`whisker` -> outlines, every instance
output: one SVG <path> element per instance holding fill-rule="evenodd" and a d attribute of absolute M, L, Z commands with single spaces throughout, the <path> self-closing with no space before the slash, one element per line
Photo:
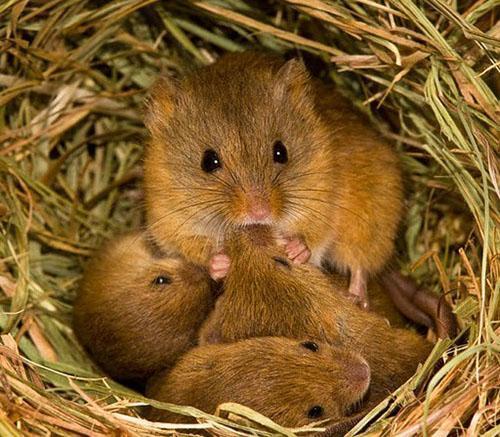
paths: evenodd
<path fill-rule="evenodd" d="M 287 182 L 294 181 L 301 179 L 308 176 L 315 175 L 325 175 L 330 174 L 330 172 L 326 172 L 312 171 L 311 172 L 307 172 L 296 174 L 291 175 L 287 178 L 280 181 L 279 180 L 279 184 L 286 184 Z"/>
<path fill-rule="evenodd" d="M 370 223 L 362 216 L 354 211 L 335 202 L 330 201 L 326 201 L 326 200 L 313 197 L 305 196 L 299 196 L 294 195 L 288 197 L 292 199 L 303 200 L 309 200 L 314 202 L 321 203 L 325 204 L 329 206 L 333 206 L 343 210 L 353 215 L 358 218 L 366 224 Z"/>
<path fill-rule="evenodd" d="M 229 166 L 226 166 L 224 167 L 229 174 L 232 180 L 235 185 L 242 185 L 238 183 L 238 180 L 233 172 Z"/>
<path fill-rule="evenodd" d="M 188 194 L 192 191 L 207 192 L 221 194 L 227 195 L 227 192 L 223 190 L 219 189 L 204 187 L 191 187 L 187 188 L 179 187 L 170 187 L 169 189 L 164 192 L 167 193 L 176 193 L 174 192 L 188 193 Z"/>
<path fill-rule="evenodd" d="M 194 213 L 189 216 L 175 229 L 174 234 L 178 233 L 186 223 L 190 222 L 195 217 L 207 211 L 210 211 L 211 208 L 221 204 L 225 204 L 224 200 L 218 202 L 212 202 L 208 205 L 196 210 Z M 200 223 L 206 216 L 204 213 L 203 216 L 199 218 L 201 219 L 196 221 L 195 220 L 194 224 Z M 220 209 L 216 209 L 215 213 L 216 212 L 220 212 Z"/>
<path fill-rule="evenodd" d="M 232 188 L 231 184 L 226 181 L 219 176 L 215 173 L 212 173 L 211 176 L 216 180 L 222 184 L 222 185 L 230 190 L 232 189 Z M 233 178 L 234 183 L 236 183 L 236 180 L 235 182 Z"/>
<path fill-rule="evenodd" d="M 293 202 L 289 202 L 291 208 L 295 210 L 302 217 L 303 217 L 310 213 L 317 219 L 321 221 L 331 229 L 334 229 L 331 223 L 330 218 L 326 216 L 319 211 L 311 207 Z"/>
<path fill-rule="evenodd" d="M 329 189 L 321 189 L 313 188 L 301 189 L 297 189 L 291 188 L 293 189 L 287 189 L 287 192 L 293 193 L 296 192 L 321 192 L 331 194 L 335 194 L 336 192 L 335 190 Z"/>
<path fill-rule="evenodd" d="M 225 203 L 225 201 L 218 201 L 210 199 L 211 200 L 206 200 L 193 203 L 186 206 L 169 211 L 169 213 L 164 215 L 154 222 L 146 225 L 146 230 L 152 230 L 156 228 L 171 216 L 180 212 L 206 204 L 214 204 Z"/>

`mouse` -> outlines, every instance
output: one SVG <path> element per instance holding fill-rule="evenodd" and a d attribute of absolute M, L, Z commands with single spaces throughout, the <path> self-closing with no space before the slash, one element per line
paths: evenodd
<path fill-rule="evenodd" d="M 196 345 L 199 328 L 213 308 L 217 294 L 207 270 L 180 257 L 156 252 L 150 248 L 141 231 L 133 231 L 108 241 L 99 248 L 86 266 L 74 304 L 73 315 L 73 329 L 77 338 L 101 370 L 116 380 L 136 382 L 142 381 L 161 369 L 172 365 L 180 355 Z"/>
<path fill-rule="evenodd" d="M 164 402 L 192 406 L 210 414 L 215 414 L 218 405 L 228 402 L 236 402 L 251 408 L 283 426 L 296 427 L 328 419 L 336 421 L 355 413 L 370 385 L 370 369 L 365 359 L 355 352 L 306 339 L 299 340 L 279 337 L 262 337 L 243 340 L 234 343 L 206 345 L 193 348 L 181 357 L 171 371 L 163 371 L 151 378 L 147 385 L 146 396 Z M 146 414 L 149 420 L 177 423 L 186 423 L 196 419 L 151 407 Z"/>
<path fill-rule="evenodd" d="M 149 236 L 159 244 L 173 247 L 189 260 L 207 266 L 213 279 L 222 280 L 227 273 L 231 260 L 223 250 L 223 243 L 228 231 L 244 225 L 263 224 L 272 226 L 285 248 L 287 257 L 297 263 L 310 262 L 319 267 L 325 259 L 340 272 L 348 274 L 350 297 L 363 307 L 368 308 L 367 285 L 369 278 L 381 270 L 392 256 L 395 238 L 403 207 L 403 189 L 399 158 L 396 152 L 336 89 L 312 77 L 300 59 L 285 60 L 272 54 L 250 51 L 225 55 L 213 64 L 202 67 L 180 78 L 160 78 L 152 88 L 145 112 L 145 124 L 150 134 L 145 147 L 144 174 L 145 201 Z"/>
<path fill-rule="evenodd" d="M 228 343 L 251 337 L 268 336 L 282 336 L 290 338 L 306 338 L 352 349 L 359 352 L 369 363 L 372 373 L 370 399 L 382 399 L 412 376 L 418 364 L 425 360 L 433 345 L 421 336 L 410 330 L 388 326 L 384 317 L 361 308 L 349 299 L 347 288 L 340 288 L 321 270 L 310 264 L 295 264 L 286 257 L 284 248 L 278 245 L 270 227 L 259 225 L 244 227 L 231 234 L 227 240 L 226 249 L 232 261 L 223 285 L 222 293 L 200 331 L 200 344 Z"/>

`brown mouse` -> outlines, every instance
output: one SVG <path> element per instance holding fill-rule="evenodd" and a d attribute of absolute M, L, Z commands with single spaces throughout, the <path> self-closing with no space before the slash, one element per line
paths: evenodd
<path fill-rule="evenodd" d="M 385 265 L 393 251 L 395 235 L 402 211 L 402 186 L 398 157 L 363 117 L 334 89 L 310 77 L 304 65 L 297 59 L 286 61 L 276 56 L 255 52 L 228 54 L 213 64 L 199 69 L 179 80 L 161 79 L 152 90 L 145 121 L 151 135 L 145 151 L 145 195 L 150 235 L 160 246 L 173 246 L 189 260 L 209 265 L 212 277 L 218 279 L 225 276 L 231 259 L 218 251 L 228 231 L 249 224 L 268 224 L 278 231 L 289 258 L 300 264 L 310 259 L 318 267 L 325 258 L 339 270 L 351 273 L 349 291 L 366 305 L 366 280 Z"/>
<path fill-rule="evenodd" d="M 283 249 L 277 246 L 269 227 L 253 226 L 238 230 L 228 241 L 227 250 L 232 260 L 230 268 L 224 283 L 223 292 L 216 303 L 215 308 L 200 331 L 200 344 L 238 341 L 245 338 L 264 336 L 281 336 L 293 338 L 305 338 L 351 348 L 361 354 L 368 362 L 372 371 L 372 382 L 370 392 L 373 399 L 379 399 L 400 386 L 414 373 L 418 363 L 424 361 L 433 346 L 423 338 L 410 330 L 389 327 L 383 317 L 360 308 L 346 297 L 347 288 L 336 288 L 329 276 L 310 264 L 294 264 L 284 256 Z"/>
<path fill-rule="evenodd" d="M 327 419 L 339 420 L 351 413 L 365 395 L 370 383 L 370 369 L 365 360 L 357 353 L 323 343 L 275 337 L 260 337 L 228 344 L 200 346 L 191 350 L 181 357 L 171 372 L 165 371 L 151 379 L 146 390 L 146 396 L 165 402 L 192 406 L 211 414 L 215 413 L 217 406 L 226 402 L 237 402 L 255 410 L 284 426 L 295 427 Z M 150 409 L 148 417 L 152 420 L 171 422 L 187 422 L 193 419 L 164 410 Z"/>
<path fill-rule="evenodd" d="M 134 232 L 112 240 L 99 249 L 87 266 L 74 305 L 73 325 L 75 334 L 94 360 L 108 375 L 119 380 L 140 380 L 165 367 L 172 365 L 179 356 L 197 343 L 197 334 L 200 326 L 213 308 L 215 298 L 212 286 L 213 282 L 205 270 L 178 257 L 169 257 L 151 252 L 140 232 Z"/>

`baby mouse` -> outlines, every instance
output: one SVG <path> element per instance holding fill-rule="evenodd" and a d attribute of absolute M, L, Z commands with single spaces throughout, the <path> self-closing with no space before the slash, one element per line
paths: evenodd
<path fill-rule="evenodd" d="M 161 79 L 152 90 L 145 119 L 150 135 L 145 154 L 145 195 L 150 236 L 161 246 L 173 246 L 189 260 L 208 265 L 213 279 L 225 277 L 230 261 L 226 254 L 217 252 L 227 232 L 242 225 L 268 224 L 278 231 L 286 247 L 287 256 L 295 262 L 303 263 L 310 259 L 318 267 L 325 258 L 338 270 L 350 273 L 349 291 L 357 300 L 367 307 L 366 288 L 368 276 L 377 272 L 386 264 L 393 251 L 395 235 L 402 211 L 402 186 L 398 157 L 362 116 L 352 109 L 351 105 L 331 87 L 311 78 L 301 61 L 294 59 L 286 62 L 278 57 L 253 51 L 226 55 L 214 64 L 199 69 L 179 80 Z"/>
<path fill-rule="evenodd" d="M 300 341 L 277 337 L 261 337 L 228 344 L 199 346 L 184 354 L 171 371 L 165 371 L 149 380 L 146 392 L 147 397 L 170 403 L 192 406 L 211 414 L 215 413 L 217 406 L 226 402 L 236 402 L 256 410 L 283 426 L 296 427 L 326 419 L 339 420 L 352 413 L 367 391 L 370 383 L 370 369 L 365 360 L 357 353 L 311 341 Z M 163 410 L 151 408 L 148 415 L 150 420 L 172 422 L 186 422 L 193 419 Z"/>
<path fill-rule="evenodd" d="M 98 250 L 86 268 L 74 306 L 73 326 L 76 336 L 96 363 L 110 376 L 121 381 L 142 380 L 159 370 L 172 365 L 180 355 L 196 344 L 199 327 L 213 308 L 215 297 L 212 286 L 213 282 L 205 270 L 178 257 L 168 257 L 150 252 L 141 232 L 133 232 L 110 241 Z"/>
<path fill-rule="evenodd" d="M 360 308 L 346 297 L 347 290 L 336 287 L 330 277 L 310 264 L 294 264 L 284 256 L 283 249 L 277 246 L 270 228 L 256 225 L 243 228 L 230 236 L 227 243 L 227 251 L 232 260 L 224 285 L 223 293 L 218 299 L 212 312 L 200 331 L 200 344 L 215 343 L 228 343 L 251 337 L 270 336 L 282 336 L 290 338 L 309 338 L 313 340 L 348 347 L 360 353 L 369 363 L 372 373 L 372 382 L 370 390 L 370 400 L 381 399 L 405 382 L 414 372 L 419 362 L 424 361 L 433 346 L 423 338 L 410 330 L 389 327 L 384 319 L 378 315 Z"/>

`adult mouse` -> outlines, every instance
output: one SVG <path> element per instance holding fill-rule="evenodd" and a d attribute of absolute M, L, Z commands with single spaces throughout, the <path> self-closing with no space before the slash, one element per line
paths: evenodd
<path fill-rule="evenodd" d="M 391 256 L 396 232 L 402 212 L 402 185 L 398 158 L 395 152 L 357 111 L 334 89 L 310 77 L 302 62 L 297 59 L 287 61 L 272 55 L 254 52 L 225 55 L 215 63 L 192 72 L 179 80 L 161 78 L 151 92 L 145 121 L 150 133 L 145 153 L 145 197 L 150 236 L 161 246 L 173 246 L 188 259 L 209 266 L 213 279 L 225 277 L 231 258 L 220 250 L 228 230 L 251 224 L 268 224 L 277 231 L 286 248 L 287 257 L 299 264 L 309 260 L 318 267 L 325 258 L 338 270 L 350 274 L 350 296 L 364 307 L 368 306 L 366 292 L 368 277 L 381 270 Z"/>

